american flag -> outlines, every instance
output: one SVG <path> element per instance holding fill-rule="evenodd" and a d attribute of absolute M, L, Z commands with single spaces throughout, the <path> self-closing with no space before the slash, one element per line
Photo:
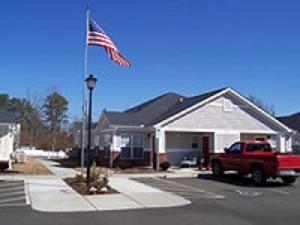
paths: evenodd
<path fill-rule="evenodd" d="M 130 67 L 130 63 L 121 55 L 117 48 L 112 41 L 105 33 L 101 27 L 93 20 L 89 17 L 89 24 L 88 28 L 89 28 L 87 35 L 87 43 L 88 45 L 92 45 L 104 48 L 111 60 L 118 64 L 118 65 Z"/>

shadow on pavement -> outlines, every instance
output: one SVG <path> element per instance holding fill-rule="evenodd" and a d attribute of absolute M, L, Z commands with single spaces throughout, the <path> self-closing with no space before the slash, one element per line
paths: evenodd
<path fill-rule="evenodd" d="M 220 182 L 237 186 L 244 187 L 254 187 L 258 188 L 252 182 L 251 177 L 241 176 L 237 174 L 224 174 L 224 175 L 220 177 L 216 177 L 211 174 L 199 174 L 197 178 L 196 179 L 210 180 L 213 181 Z M 281 187 L 288 186 L 288 185 L 276 180 L 267 180 L 267 182 L 263 185 L 259 187 L 265 188 L 276 187 Z"/>

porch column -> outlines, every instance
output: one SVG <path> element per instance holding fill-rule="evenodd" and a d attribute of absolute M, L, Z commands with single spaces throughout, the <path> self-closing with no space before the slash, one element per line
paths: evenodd
<path fill-rule="evenodd" d="M 150 154 L 149 161 L 150 159 L 149 165 L 152 169 L 153 167 L 153 157 L 155 149 L 155 146 L 153 146 L 154 142 L 154 135 L 152 132 L 149 136 L 149 142 Z"/>
<path fill-rule="evenodd" d="M 159 170 L 160 158 L 161 158 L 160 156 L 164 157 L 165 155 L 165 130 L 161 128 L 156 128 L 155 137 L 156 142 L 155 140 L 156 158 L 156 169 Z"/>
<path fill-rule="evenodd" d="M 287 152 L 292 152 L 293 151 L 292 148 L 292 136 L 290 135 L 289 134 L 286 140 L 286 148 Z"/>
<path fill-rule="evenodd" d="M 292 152 L 292 139 L 291 135 L 282 133 L 278 133 L 277 136 L 277 152 L 281 153 Z"/>
<path fill-rule="evenodd" d="M 114 129 L 111 135 L 110 139 L 111 139 L 109 143 L 109 160 L 108 165 L 109 163 L 109 168 L 113 168 L 114 166 L 114 160 L 115 154 L 114 152 L 116 151 L 117 147 L 121 147 L 119 146 L 117 146 L 117 138 L 116 136 L 117 128 L 114 128 Z"/>

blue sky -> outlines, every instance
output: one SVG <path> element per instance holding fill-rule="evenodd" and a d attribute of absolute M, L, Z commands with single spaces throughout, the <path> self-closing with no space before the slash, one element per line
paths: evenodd
<path fill-rule="evenodd" d="M 90 4 L 92 16 L 113 40 L 121 52 L 133 64 L 130 69 L 117 66 L 108 59 L 102 48 L 89 47 L 89 72 L 94 74 L 99 80 L 95 92 L 93 116 L 97 118 L 104 107 L 110 110 L 123 110 L 136 104 L 169 91 L 177 92 L 189 96 L 227 86 L 231 86 L 245 96 L 254 95 L 275 106 L 277 115 L 284 115 L 300 111 L 300 22 L 300 1 L 253 0 L 249 1 L 239 0 L 143 0 L 92 0 L 88 1 L 58 0 L 44 1 L 24 0 L 7 0 L 1 2 L 0 15 L 1 38 L 0 45 L 0 92 L 5 92 L 17 97 L 26 96 L 29 91 L 33 95 L 46 95 L 50 90 L 57 89 L 70 101 L 70 118 L 80 117 L 83 71 L 83 58 L 85 31 L 85 5 Z"/>

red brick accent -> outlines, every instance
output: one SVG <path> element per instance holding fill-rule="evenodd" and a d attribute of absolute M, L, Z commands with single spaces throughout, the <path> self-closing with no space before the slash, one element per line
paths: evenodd
<path fill-rule="evenodd" d="M 159 153 L 159 163 L 166 161 L 167 161 L 167 157 L 166 153 Z M 153 153 L 153 167 L 156 168 L 156 161 L 157 157 L 156 159 L 156 153 Z"/>
<path fill-rule="evenodd" d="M 120 162 L 125 162 L 129 164 L 129 166 L 133 167 L 144 166 L 150 166 L 151 164 L 150 160 L 151 158 L 150 156 L 151 152 L 147 151 L 144 152 L 144 157 L 141 159 L 121 159 L 120 154 L 120 152 L 114 151 L 111 154 L 112 159 L 113 163 L 113 167 L 117 167 Z M 99 164 L 108 167 L 109 165 L 109 157 L 108 157 L 103 153 L 96 158 L 98 159 L 96 159 Z"/>

